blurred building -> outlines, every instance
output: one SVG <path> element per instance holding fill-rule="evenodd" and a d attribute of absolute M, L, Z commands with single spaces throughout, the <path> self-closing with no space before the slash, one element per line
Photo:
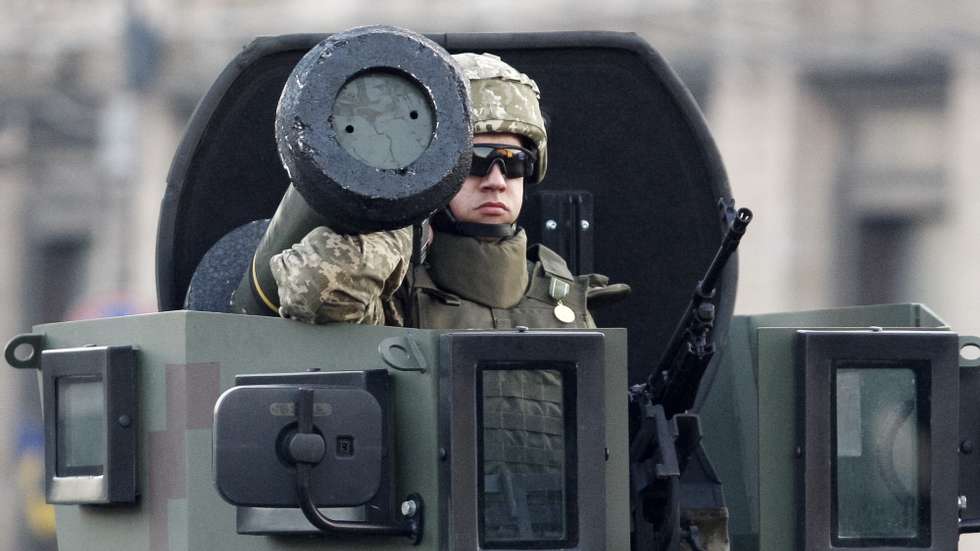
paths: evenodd
<path fill-rule="evenodd" d="M 427 32 L 605 29 L 638 32 L 671 61 L 702 107 L 726 163 L 735 197 L 758 214 L 749 239 L 742 245 L 738 310 L 745 313 L 872 303 L 915 301 L 928 304 L 961 333 L 980 334 L 980 215 L 980 85 L 980 3 L 949 0 L 607 0 L 601 3 L 559 0 L 475 2 L 470 6 L 446 0 L 380 0 L 369 4 L 295 0 L 270 4 L 253 0 L 88 0 L 4 0 L 0 5 L 0 218 L 0 335 L 14 335 L 39 322 L 155 310 L 154 255 L 156 216 L 170 159 L 194 105 L 235 52 L 255 35 L 330 31 L 368 23 L 391 23 Z M 42 508 L 31 508 L 31 462 L 37 446 L 37 393 L 31 379 L 0 368 L 0 490 L 18 500 L 0 499 L 0 529 L 20 536 L 0 549 L 50 549 L 50 523 Z"/>

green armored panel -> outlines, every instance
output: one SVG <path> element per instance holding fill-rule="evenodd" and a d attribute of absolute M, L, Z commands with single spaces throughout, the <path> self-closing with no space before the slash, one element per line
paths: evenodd
<path fill-rule="evenodd" d="M 233 386 L 236 374 L 299 372 L 314 369 L 332 371 L 389 368 L 378 352 L 380 343 L 390 337 L 411 337 L 425 357 L 435 358 L 435 336 L 432 332 L 378 327 L 348 326 L 314 327 L 278 319 L 191 312 L 168 313 L 38 326 L 36 332 L 45 334 L 45 349 L 90 345 L 133 345 L 137 347 L 142 429 L 139 442 L 141 498 L 134 507 L 57 506 L 58 547 L 63 550 L 276 549 L 280 547 L 272 537 L 236 535 L 235 507 L 220 499 L 212 481 L 211 425 L 215 401 L 222 391 Z M 394 385 L 396 447 L 400 455 L 396 474 L 400 495 L 412 490 L 437 503 L 438 468 L 436 376 L 433 368 L 424 372 L 389 369 Z M 375 539 L 359 542 L 343 541 L 343 549 L 399 549 L 405 547 L 405 539 Z M 324 549 L 319 539 L 293 539 L 289 548 Z M 439 534 L 439 515 L 429 514 L 426 520 L 429 535 Z M 426 537 L 419 549 L 437 549 L 437 537 Z"/>
<path fill-rule="evenodd" d="M 628 467 L 629 461 L 627 394 L 623 391 L 628 385 L 628 373 L 626 368 L 627 332 L 623 329 L 602 329 L 605 335 L 605 388 L 604 392 L 606 427 L 606 439 L 608 456 L 606 460 L 606 501 L 607 513 L 606 518 L 607 550 L 629 549 L 630 514 L 629 483 Z"/>
<path fill-rule="evenodd" d="M 182 311 L 118 318 L 49 324 L 36 327 L 35 332 L 44 336 L 44 351 L 90 346 L 135 346 L 139 406 L 138 469 L 139 496 L 134 504 L 108 505 L 56 505 L 59 548 L 63 551 L 97 549 L 109 551 L 151 550 L 406 549 L 440 549 L 448 528 L 447 476 L 443 467 L 446 454 L 440 447 L 440 414 L 440 336 L 449 332 L 354 325 L 311 326 L 277 318 Z M 239 535 L 235 506 L 221 499 L 213 480 L 212 427 L 216 401 L 221 393 L 236 385 L 235 376 L 303 372 L 317 369 L 325 372 L 387 369 L 393 392 L 396 497 L 400 500 L 412 492 L 425 499 L 424 537 L 417 547 L 403 537 L 332 537 Z M 606 549 L 626 549 L 629 545 L 626 397 L 625 330 L 601 330 L 604 339 L 602 401 L 596 412 L 578 411 L 576 416 L 604 416 L 605 439 L 598 447 L 608 449 L 604 481 Z"/>
<path fill-rule="evenodd" d="M 705 432 L 704 445 L 723 483 L 731 518 L 732 549 L 738 551 L 796 549 L 798 500 L 794 467 L 797 437 L 794 416 L 796 406 L 800 401 L 795 374 L 793 341 L 798 328 L 865 328 L 873 326 L 892 328 L 943 328 L 946 324 L 925 306 L 917 304 L 896 304 L 734 317 L 727 340 L 714 371 L 710 387 L 703 386 L 699 412 Z M 760 540 L 760 525 L 765 527 Z"/>

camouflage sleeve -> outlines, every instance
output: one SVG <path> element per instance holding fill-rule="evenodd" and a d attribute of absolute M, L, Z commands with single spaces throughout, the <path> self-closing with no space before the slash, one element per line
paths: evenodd
<path fill-rule="evenodd" d="M 412 244 L 412 228 L 408 227 L 397 230 L 358 235 L 341 235 L 326 227 L 318 227 L 305 236 L 300 242 L 270 259 L 270 267 L 277 283 L 280 302 L 279 315 L 312 324 L 340 322 L 380 325 L 385 324 L 385 302 L 390 301 L 404 278 L 410 264 Z"/>

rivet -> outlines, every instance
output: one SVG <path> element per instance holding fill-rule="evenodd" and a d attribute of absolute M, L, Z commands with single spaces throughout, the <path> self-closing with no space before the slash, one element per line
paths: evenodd
<path fill-rule="evenodd" d="M 418 504 L 413 500 L 407 500 L 402 502 L 400 510 L 402 515 L 407 518 L 413 518 L 417 512 L 418 508 Z"/>

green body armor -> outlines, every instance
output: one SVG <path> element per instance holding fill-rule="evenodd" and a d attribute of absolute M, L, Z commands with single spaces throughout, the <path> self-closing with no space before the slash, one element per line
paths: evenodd
<path fill-rule="evenodd" d="M 542 245 L 525 248 L 525 235 L 521 232 L 502 243 L 480 243 L 471 238 L 439 234 L 433 246 L 431 264 L 414 268 L 406 320 L 414 327 L 438 329 L 506 329 L 522 326 L 530 328 L 593 328 L 595 324 L 587 308 L 587 294 L 592 287 L 601 287 L 607 282 L 606 277 L 597 275 L 573 276 L 561 256 Z M 561 304 L 575 315 L 570 322 L 561 321 L 555 313 Z M 530 261 L 525 259 L 525 251 L 529 252 Z M 553 291 L 555 287 L 563 290 L 560 294 Z"/>

